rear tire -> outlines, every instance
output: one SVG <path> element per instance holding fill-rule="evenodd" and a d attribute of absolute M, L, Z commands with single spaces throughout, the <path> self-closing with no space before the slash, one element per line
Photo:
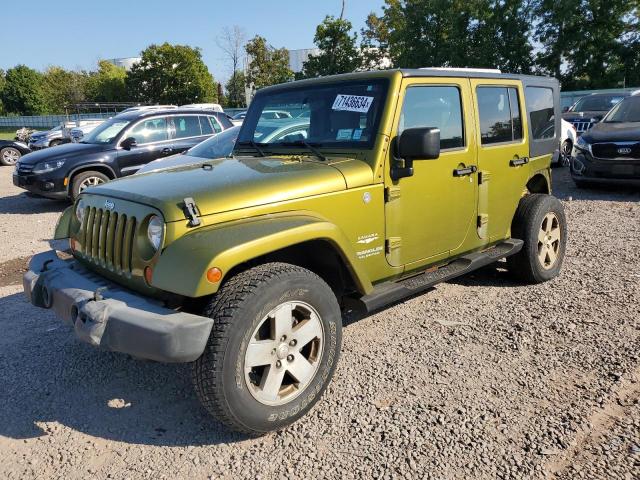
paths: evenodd
<path fill-rule="evenodd" d="M 58 140 L 53 140 L 49 143 L 49 147 L 54 147 L 62 144 L 63 143 L 62 140 L 56 139 Z"/>
<path fill-rule="evenodd" d="M 301 267 L 283 263 L 269 263 L 244 271 L 229 279 L 207 305 L 203 313 L 215 321 L 207 346 L 201 357 L 193 364 L 192 377 L 198 398 L 209 413 L 234 430 L 252 434 L 258 434 L 281 429 L 291 424 L 307 413 L 319 399 L 332 378 L 339 357 L 341 342 L 341 312 L 332 290 L 320 277 Z"/>
<path fill-rule="evenodd" d="M 78 196 L 81 193 L 87 188 L 108 182 L 110 180 L 108 176 L 103 173 L 96 171 L 86 171 L 78 174 L 72 179 L 71 197 L 74 201 Z"/>
<path fill-rule="evenodd" d="M 15 165 L 17 161 L 21 158 L 22 154 L 19 150 L 13 147 L 6 147 L 0 150 L 0 163 L 4 166 L 11 166 Z"/>
<path fill-rule="evenodd" d="M 531 194 L 521 199 L 512 224 L 512 238 L 524 240 L 524 245 L 521 251 L 507 259 L 509 272 L 520 280 L 529 283 L 540 283 L 550 280 L 559 274 L 565 254 L 567 237 L 566 219 L 562 203 L 553 196 L 544 194 Z"/>

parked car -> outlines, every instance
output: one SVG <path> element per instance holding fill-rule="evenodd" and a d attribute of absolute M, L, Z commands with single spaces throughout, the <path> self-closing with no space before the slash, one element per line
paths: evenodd
<path fill-rule="evenodd" d="M 16 164 L 22 156 L 31 152 L 31 151 L 27 144 L 23 142 L 7 140 L 0 140 L 0 164 L 4 166 L 11 166 Z"/>
<path fill-rule="evenodd" d="M 292 118 L 292 116 L 290 112 L 279 110 L 267 110 L 263 112 L 262 111 L 261 118 L 266 119 L 279 119 Z"/>
<path fill-rule="evenodd" d="M 37 131 L 31 134 L 29 142 L 29 147 L 32 151 L 55 146 L 68 142 L 63 136 L 63 124 L 46 131 Z"/>
<path fill-rule="evenodd" d="M 231 119 L 232 123 L 237 126 L 242 125 L 243 122 L 247 112 L 245 111 L 243 112 L 239 112 L 232 116 Z"/>
<path fill-rule="evenodd" d="M 573 147 L 577 139 L 577 132 L 575 127 L 573 124 L 563 119 L 561 121 L 561 143 L 560 154 L 558 161 L 561 166 L 569 166 Z"/>
<path fill-rule="evenodd" d="M 551 78 L 465 71 L 395 69 L 324 77 L 260 89 L 254 98 L 233 151 L 233 157 L 146 175 L 137 175 L 86 190 L 58 221 L 54 238 L 67 240 L 72 257 L 63 261 L 55 250 L 34 255 L 23 280 L 26 295 L 34 305 L 57 313 L 80 340 L 97 347 L 155 361 L 191 363 L 195 393 L 205 408 L 228 427 L 253 435 L 283 429 L 308 413 L 329 385 L 338 364 L 341 350 L 343 308 L 372 312 L 431 289 L 435 285 L 506 258 L 508 271 L 522 282 L 538 284 L 559 276 L 566 248 L 567 224 L 562 202 L 551 195 L 551 160 L 558 155 L 560 132 L 559 82 Z M 305 140 L 276 139 L 266 142 L 260 126 L 274 121 L 261 114 L 282 104 L 313 109 Z M 541 136 L 550 122 L 555 126 L 549 135 Z M 397 384 L 398 396 L 411 386 Z M 526 309 L 524 301 L 513 309 Z M 342 401 L 359 401 L 348 395 Z"/>
<path fill-rule="evenodd" d="M 232 152 L 240 130 L 240 126 L 234 126 L 215 135 L 191 148 L 182 154 L 175 155 L 153 161 L 143 166 L 135 173 L 138 174 L 161 171 L 172 168 L 206 162 L 208 160 L 229 157 Z"/>
<path fill-rule="evenodd" d="M 588 95 L 581 98 L 564 113 L 562 115 L 563 119 L 573 124 L 576 129 L 577 135 L 581 135 L 602 119 L 607 112 L 618 103 L 625 98 L 632 94 L 629 92 L 621 92 L 619 93 L 596 93 Z"/>
<path fill-rule="evenodd" d="M 134 173 L 144 165 L 154 160 L 184 151 L 212 135 L 232 126 L 224 114 L 210 111 L 195 111 L 187 109 L 136 111 L 114 117 L 96 128 L 79 142 L 59 146 L 55 148 L 34 152 L 22 158 L 18 164 L 13 179 L 14 184 L 33 193 L 52 198 L 75 198 L 86 188 Z"/>
<path fill-rule="evenodd" d="M 220 104 L 212 103 L 198 103 L 196 104 L 191 104 L 183 105 L 178 108 L 189 109 L 210 110 L 223 113 L 224 111 Z"/>
<path fill-rule="evenodd" d="M 307 140 L 310 121 L 308 118 L 293 118 L 277 120 L 267 120 L 262 117 L 262 119 L 254 132 L 254 138 L 256 142 L 263 143 L 270 143 L 276 141 L 290 142 Z"/>
<path fill-rule="evenodd" d="M 585 187 L 596 183 L 617 184 L 624 184 L 640 186 L 640 96 L 634 95 L 626 98 L 617 104 L 602 120 L 578 138 L 574 146 L 571 164 L 571 175 L 577 187 Z"/>
<path fill-rule="evenodd" d="M 66 122 L 63 127 L 62 132 L 63 138 L 69 142 L 73 142 L 72 131 L 75 129 L 81 129 L 76 131 L 76 137 L 81 131 L 83 135 L 85 132 L 89 132 L 102 123 L 106 120 L 102 119 L 92 119 L 78 120 Z"/>
<path fill-rule="evenodd" d="M 72 128 L 70 131 L 70 138 L 73 143 L 78 143 L 89 133 L 95 129 L 103 123 L 104 123 L 104 120 L 100 122 L 94 122 L 78 127 Z"/>
<path fill-rule="evenodd" d="M 130 107 L 118 113 L 118 115 L 132 112 L 141 111 L 160 110 L 175 109 L 179 107 L 172 105 L 140 105 L 138 106 Z"/>

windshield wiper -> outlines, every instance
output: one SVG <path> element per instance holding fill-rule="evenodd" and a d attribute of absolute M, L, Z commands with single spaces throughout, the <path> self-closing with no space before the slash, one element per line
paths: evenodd
<path fill-rule="evenodd" d="M 260 157 L 264 157 L 266 156 L 264 152 L 256 142 L 252 140 L 248 140 L 250 141 L 246 141 L 238 142 L 237 145 L 240 146 L 250 146 L 258 153 Z"/>
<path fill-rule="evenodd" d="M 280 143 L 280 145 L 294 147 L 305 147 L 313 153 L 316 157 L 322 161 L 327 161 L 326 157 L 316 148 L 316 144 L 312 144 L 305 141 L 301 141 L 286 142 Z"/>

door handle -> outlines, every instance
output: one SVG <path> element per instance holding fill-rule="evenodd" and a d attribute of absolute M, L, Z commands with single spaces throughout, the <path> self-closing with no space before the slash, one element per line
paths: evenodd
<path fill-rule="evenodd" d="M 527 157 L 524 157 L 520 158 L 515 158 L 511 160 L 510 161 L 510 166 L 513 167 L 524 165 L 529 163 L 529 158 Z"/>
<path fill-rule="evenodd" d="M 161 150 L 161 153 L 166 154 L 170 153 L 174 150 L 173 149 L 169 147 L 166 147 Z"/>
<path fill-rule="evenodd" d="M 453 176 L 455 177 L 459 177 L 473 174 L 477 171 L 477 167 L 474 165 L 459 169 L 455 169 L 453 172 Z"/>

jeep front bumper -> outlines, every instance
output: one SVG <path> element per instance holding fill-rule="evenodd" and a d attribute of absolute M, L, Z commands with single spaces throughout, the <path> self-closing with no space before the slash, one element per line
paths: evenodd
<path fill-rule="evenodd" d="M 106 350 L 130 354 L 135 357 L 165 362 L 188 362 L 196 360 L 203 352 L 213 325 L 213 319 L 165 308 L 161 303 L 132 292 L 89 271 L 73 260 L 62 260 L 54 250 L 33 256 L 23 280 L 25 294 L 33 305 L 43 308 L 51 308 L 68 324 L 74 328 L 76 336 L 82 341 Z"/>

